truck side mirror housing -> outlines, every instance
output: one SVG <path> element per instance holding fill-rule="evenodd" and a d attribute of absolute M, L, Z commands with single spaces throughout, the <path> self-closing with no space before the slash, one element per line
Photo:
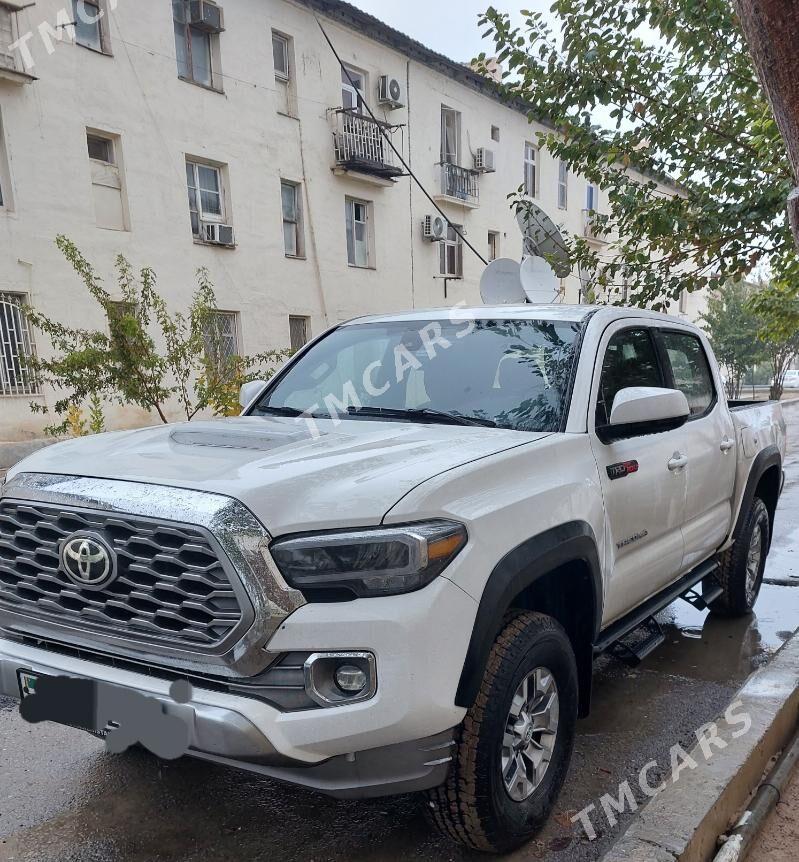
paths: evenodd
<path fill-rule="evenodd" d="M 247 407 L 250 403 L 267 385 L 265 381 L 261 380 L 256 380 L 243 384 L 240 389 L 239 400 L 240 406 L 243 408 Z"/>
<path fill-rule="evenodd" d="M 690 416 L 690 409 L 684 393 L 678 390 L 654 387 L 629 387 L 620 390 L 615 396 L 608 424 L 597 428 L 597 436 L 605 443 L 637 436 L 659 433 L 680 428 Z"/>

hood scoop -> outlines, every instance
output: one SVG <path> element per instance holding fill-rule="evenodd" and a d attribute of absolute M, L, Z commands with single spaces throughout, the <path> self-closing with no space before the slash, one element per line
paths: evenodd
<path fill-rule="evenodd" d="M 271 428 L 257 432 L 246 432 L 230 430 L 173 430 L 169 438 L 175 443 L 183 445 L 262 451 L 271 451 L 286 445 L 311 439 L 310 429 L 305 428 L 294 428 L 285 430 Z"/>

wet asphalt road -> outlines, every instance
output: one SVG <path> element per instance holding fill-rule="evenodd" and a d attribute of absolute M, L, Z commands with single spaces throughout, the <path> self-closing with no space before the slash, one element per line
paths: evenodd
<path fill-rule="evenodd" d="M 273 860 L 305 862 L 328 860 L 467 860 L 487 858 L 461 850 L 428 830 L 415 797 L 356 802 L 336 801 L 243 773 L 185 758 L 174 764 L 161 763 L 142 750 L 118 756 L 105 755 L 101 742 L 81 732 L 52 725 L 31 726 L 20 720 L 14 702 L 0 698 L 0 860 L 49 862 L 205 862 L 211 860 Z M 593 716 L 580 723 L 571 773 L 551 821 L 537 840 L 509 858 L 514 860 L 543 859 L 571 862 L 597 860 L 627 827 L 629 813 L 613 829 L 596 821 L 599 838 L 589 843 L 580 828 L 570 823 L 570 816 L 629 778 L 633 787 L 640 767 L 654 759 L 668 772 L 669 750 L 676 742 L 690 750 L 695 730 L 721 713 L 749 672 L 766 662 L 799 625 L 799 404 L 785 405 L 792 445 L 786 466 L 787 480 L 778 515 L 766 577 L 797 578 L 798 587 L 765 585 L 753 618 L 735 621 L 717 620 L 679 601 L 661 614 L 668 641 L 634 671 L 605 658 L 596 665 Z"/>

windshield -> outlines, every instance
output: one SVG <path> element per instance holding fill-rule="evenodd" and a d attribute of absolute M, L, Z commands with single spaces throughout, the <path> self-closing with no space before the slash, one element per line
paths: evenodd
<path fill-rule="evenodd" d="M 308 350 L 262 398 L 252 412 L 256 415 L 282 414 L 341 420 L 375 419 L 478 424 L 534 432 L 555 431 L 560 427 L 579 328 L 576 322 L 535 320 L 445 320 L 351 324 L 335 330 Z"/>

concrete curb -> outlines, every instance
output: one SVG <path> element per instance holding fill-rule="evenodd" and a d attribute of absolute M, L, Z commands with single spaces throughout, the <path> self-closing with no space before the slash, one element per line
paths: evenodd
<path fill-rule="evenodd" d="M 603 858 L 602 862 L 710 862 L 718 851 L 717 838 L 733 825 L 758 785 L 772 758 L 788 744 L 796 730 L 799 719 L 799 634 L 795 634 L 769 664 L 752 674 L 732 702 L 740 702 L 735 711 L 736 715 L 748 714 L 752 723 L 747 733 L 734 740 L 735 725 L 729 725 L 723 716 L 717 720 L 719 736 L 729 743 L 724 750 L 715 750 L 711 759 L 707 760 L 698 744 L 690 753 L 699 767 L 681 773 L 676 783 L 671 783 L 638 814 L 625 834 Z"/>
<path fill-rule="evenodd" d="M 19 461 L 31 454 L 57 441 L 51 438 L 40 438 L 21 442 L 0 442 L 0 470 L 7 470 Z"/>

